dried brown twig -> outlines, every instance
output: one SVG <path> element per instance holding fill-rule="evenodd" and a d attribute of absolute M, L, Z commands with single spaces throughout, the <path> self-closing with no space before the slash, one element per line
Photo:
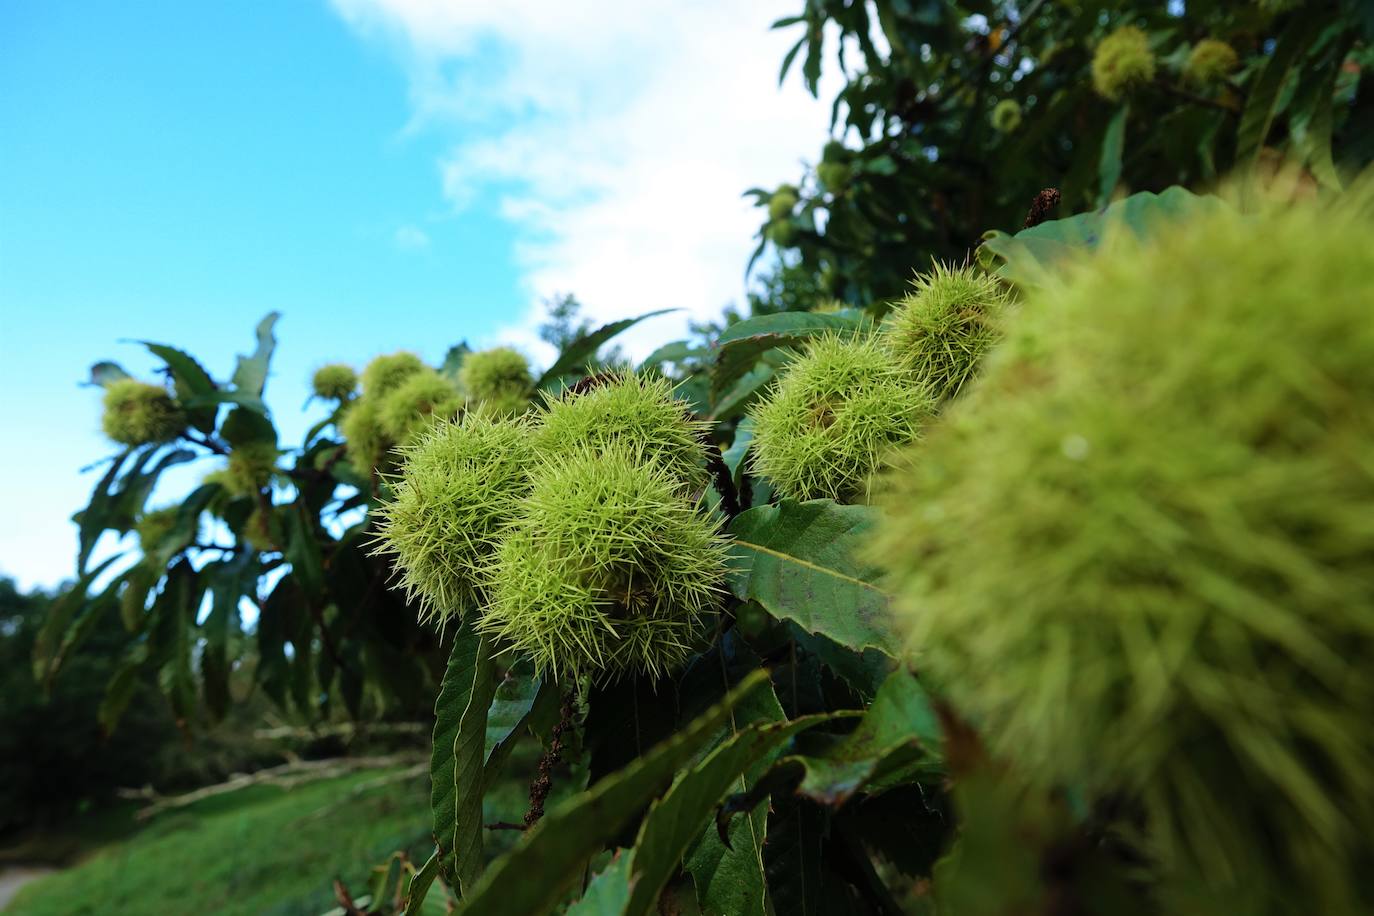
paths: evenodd
<path fill-rule="evenodd" d="M 543 816 L 545 801 L 552 788 L 552 771 L 561 759 L 563 748 L 563 736 L 567 729 L 572 727 L 575 708 L 575 694 L 570 690 L 564 697 L 559 721 L 553 728 L 549 745 L 539 762 L 537 774 L 531 783 L 529 795 L 529 808 L 524 817 L 525 828 L 533 827 Z"/>

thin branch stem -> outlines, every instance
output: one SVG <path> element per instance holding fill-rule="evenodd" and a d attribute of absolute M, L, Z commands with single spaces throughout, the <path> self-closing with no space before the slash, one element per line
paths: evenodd
<path fill-rule="evenodd" d="M 224 445 L 211 439 L 207 436 L 197 436 L 189 431 L 182 432 L 183 438 L 192 443 L 200 446 L 217 454 L 227 456 L 230 450 Z"/>
<path fill-rule="evenodd" d="M 1194 93 L 1161 79 L 1151 84 L 1154 88 L 1180 99 L 1200 106 L 1207 107 L 1225 112 L 1235 117 L 1239 117 L 1239 112 L 1236 108 L 1221 101 Z"/>

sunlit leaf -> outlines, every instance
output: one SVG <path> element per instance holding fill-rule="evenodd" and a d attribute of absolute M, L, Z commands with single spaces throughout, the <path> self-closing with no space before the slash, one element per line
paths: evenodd
<path fill-rule="evenodd" d="M 760 506 L 742 513 L 731 523 L 731 588 L 739 598 L 755 600 L 774 616 L 791 620 L 809 632 L 819 633 L 851 649 L 875 648 L 894 655 L 901 645 L 889 613 L 889 597 L 874 583 L 878 572 L 856 558 L 855 552 L 876 520 L 877 510 L 870 507 L 842 505 L 829 500 L 796 501 L 784 498 L 777 506 Z"/>
<path fill-rule="evenodd" d="M 435 706 L 435 722 L 431 763 L 431 804 L 435 837 L 440 850 L 440 874 L 453 879 L 464 894 L 481 869 L 483 841 L 482 807 L 488 712 L 496 687 L 488 643 L 465 621 L 460 621 L 455 629 L 453 649 Z"/>
<path fill-rule="evenodd" d="M 271 358 L 276 344 L 273 329 L 280 316 L 278 312 L 271 312 L 260 321 L 255 332 L 257 344 L 252 356 L 239 356 L 232 380 L 236 393 L 260 399 L 265 386 Z"/>
<path fill-rule="evenodd" d="M 566 347 L 555 362 L 538 380 L 536 387 L 543 391 L 555 391 L 562 387 L 566 377 L 579 374 L 585 371 L 600 349 L 613 338 L 641 321 L 674 311 L 674 309 L 665 309 L 647 313 L 634 318 L 621 320 L 607 324 L 575 340 Z"/>

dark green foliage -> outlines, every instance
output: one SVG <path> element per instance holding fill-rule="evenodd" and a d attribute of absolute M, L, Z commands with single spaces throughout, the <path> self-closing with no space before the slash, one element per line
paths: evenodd
<path fill-rule="evenodd" d="M 108 739 L 104 736 L 96 715 L 125 637 L 116 613 L 107 613 L 87 636 L 83 649 L 67 661 L 67 670 L 49 695 L 33 677 L 31 659 L 35 637 L 55 598 L 41 592 L 20 593 L 10 579 L 0 579 L 0 736 L 0 834 L 41 821 L 49 824 L 85 805 L 107 801 L 118 787 L 143 784 L 163 775 L 157 749 L 177 742 L 175 725 L 152 685 L 140 680 L 134 687 L 140 701 L 121 731 Z"/>
<path fill-rule="evenodd" d="M 1275 16 L 1261 4 L 1238 2 L 1141 3 L 1128 0 L 1082 3 L 1016 1 L 925 3 L 813 0 L 776 26 L 797 36 L 781 76 L 800 80 L 815 94 L 822 69 L 839 65 L 845 78 L 834 104 L 831 142 L 818 138 L 816 166 L 801 177 L 786 223 L 780 223 L 777 192 L 754 189 L 755 202 L 769 212 L 759 237 L 780 251 L 781 263 L 769 269 L 770 301 L 782 300 L 788 289 L 816 289 L 852 304 L 878 307 L 901 294 L 912 273 L 935 260 L 961 263 L 986 229 L 1019 229 L 1034 195 L 1046 186 L 1062 189 L 1065 214 L 1105 204 L 1120 185 L 1133 192 L 1212 182 L 1235 166 L 1254 163 L 1265 146 L 1283 151 L 1329 186 L 1338 180 L 1332 163 L 1357 170 L 1373 158 L 1374 108 L 1360 86 L 1369 66 L 1367 45 L 1356 45 L 1343 76 L 1337 70 L 1355 42 L 1367 41 L 1370 19 L 1357 0 L 1315 0 Z M 1237 63 L 1214 56 L 1188 62 L 1202 38 L 1228 44 Z M 1015 105 L 1020 123 L 1012 128 L 1009 103 Z"/>
<path fill-rule="evenodd" d="M 890 566 L 921 666 L 985 732 L 988 745 L 1036 787 L 1068 787 L 1097 803 L 1123 795 L 1141 806 L 1144 846 L 1172 884 L 1181 881 L 1233 899 L 1243 894 L 1256 911 L 1357 911 L 1373 815 L 1374 735 L 1366 712 L 1374 692 L 1367 659 L 1374 654 L 1369 517 L 1374 506 L 1374 414 L 1360 406 L 1374 401 L 1374 265 L 1364 193 L 1335 205 L 1292 205 L 1246 216 L 1223 208 L 1143 242 L 1125 234 L 1109 240 L 1094 259 L 1027 300 L 1010 336 L 967 399 L 891 479 L 890 516 L 872 556 Z"/>
<path fill-rule="evenodd" d="M 887 595 L 875 584 L 876 569 L 857 560 L 855 553 L 877 517 L 875 510 L 859 506 L 843 506 L 826 499 L 803 502 L 784 500 L 777 505 L 754 508 L 736 518 L 729 531 L 733 537 L 731 587 L 740 598 L 755 600 L 776 617 L 791 619 L 807 631 L 822 634 L 852 649 L 876 648 L 895 654 L 900 644 L 890 617 Z"/>
<path fill-rule="evenodd" d="M 73 916 L 80 913 L 143 916 L 150 914 L 214 913 L 218 916 L 320 916 L 338 903 L 333 884 L 336 877 L 359 899 L 378 887 L 377 862 L 400 878 L 404 871 L 391 855 L 399 850 L 416 855 L 428 839 L 424 813 L 414 799 L 423 797 L 423 777 L 396 781 L 394 771 L 382 774 L 357 774 L 286 789 L 262 785 L 210 799 L 159 818 L 136 835 L 101 850 L 66 869 L 26 886 L 5 913 L 20 916 Z M 423 916 L 445 916 L 442 896 L 435 894 Z"/>
<path fill-rule="evenodd" d="M 656 349 L 633 373 L 610 342 L 650 314 L 592 327 L 571 295 L 553 300 L 541 336 L 559 350 L 541 374 L 514 351 L 453 345 L 437 367 L 404 350 L 368 362 L 356 397 L 344 366 L 321 380 L 316 421 L 300 442 L 281 442 L 263 394 L 276 341 L 272 314 L 227 379 L 172 346 L 148 343 L 170 382 L 137 389 L 175 415 L 106 460 L 79 524 L 78 580 L 31 630 L 32 655 L 8 667 L 52 684 L 106 685 L 83 702 L 90 729 L 136 729 L 155 682 L 187 740 L 203 740 L 258 699 L 301 721 L 435 716 L 429 810 L 414 802 L 437 848 L 425 866 L 381 866 L 369 912 L 644 914 L 1098 913 L 1340 911 L 1363 893 L 1346 876 L 1370 865 L 1368 625 L 1367 397 L 1340 397 L 1351 374 L 1368 371 L 1367 221 L 1199 240 L 1190 227 L 1237 217 L 1205 187 L 1234 166 L 1249 199 L 1300 200 L 1331 191 L 1374 154 L 1367 27 L 1345 0 L 1313 0 L 1300 12 L 1271 4 L 808 1 L 788 60 L 814 92 L 836 31 L 844 37 L 844 83 L 817 163 L 795 184 L 747 192 L 766 217 L 755 258 L 770 255 L 746 308 Z M 159 511 L 146 504 L 167 469 L 204 458 L 203 484 Z M 903 499 L 865 506 L 874 472 L 910 443 Z M 1110 282 L 1073 293 L 1082 261 L 1117 248 L 1131 253 Z M 90 563 L 98 539 L 138 528 L 142 548 Z M 142 385 L 105 360 L 90 375 L 106 392 Z M 892 582 L 925 653 L 913 660 L 885 582 Z M 1191 467 L 1198 501 L 1179 516 L 1169 485 Z M 1241 416 L 1248 448 L 1203 448 Z M 1174 239 L 1167 264 L 1145 258 L 1153 238 Z M 1303 469 L 1300 494 L 1279 487 L 1286 462 Z M 1321 360 L 1289 360 L 1285 348 L 1312 344 Z M 1235 618 L 1214 627 L 1209 600 Z M 1272 525 L 1242 525 L 1260 505 Z"/>
<path fill-rule="evenodd" d="M 513 414 L 523 412 L 534 390 L 528 362 L 522 354 L 510 348 L 501 347 L 469 354 L 465 359 L 458 378 L 467 399 L 497 414 Z"/>

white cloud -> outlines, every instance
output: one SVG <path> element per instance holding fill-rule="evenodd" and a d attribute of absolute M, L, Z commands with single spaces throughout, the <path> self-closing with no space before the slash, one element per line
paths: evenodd
<path fill-rule="evenodd" d="M 431 240 L 427 233 L 415 226 L 407 224 L 401 226 L 395 231 L 394 240 L 397 247 L 404 251 L 417 251 L 426 249 L 431 245 Z"/>
<path fill-rule="evenodd" d="M 600 322 L 665 307 L 682 308 L 683 315 L 657 320 L 629 339 L 630 349 L 642 353 L 684 329 L 689 317 L 715 316 L 726 303 L 743 301 L 745 269 L 760 215 L 741 194 L 749 187 L 796 180 L 803 157 L 815 157 L 823 142 L 833 87 L 823 86 L 820 102 L 805 94 L 794 71 L 780 90 L 777 69 L 797 31 L 770 32 L 771 21 L 800 10 L 802 0 L 698 0 L 692 4 L 627 0 L 506 0 L 496 3 L 449 0 L 332 0 L 335 9 L 358 33 L 394 46 L 409 74 L 413 115 L 408 131 L 458 127 L 461 138 L 440 162 L 443 194 L 456 209 L 468 205 L 479 188 L 500 188 L 502 216 L 521 230 L 516 254 L 531 301 L 529 314 L 502 338 L 536 351 L 537 302 L 557 291 L 574 292 Z"/>

